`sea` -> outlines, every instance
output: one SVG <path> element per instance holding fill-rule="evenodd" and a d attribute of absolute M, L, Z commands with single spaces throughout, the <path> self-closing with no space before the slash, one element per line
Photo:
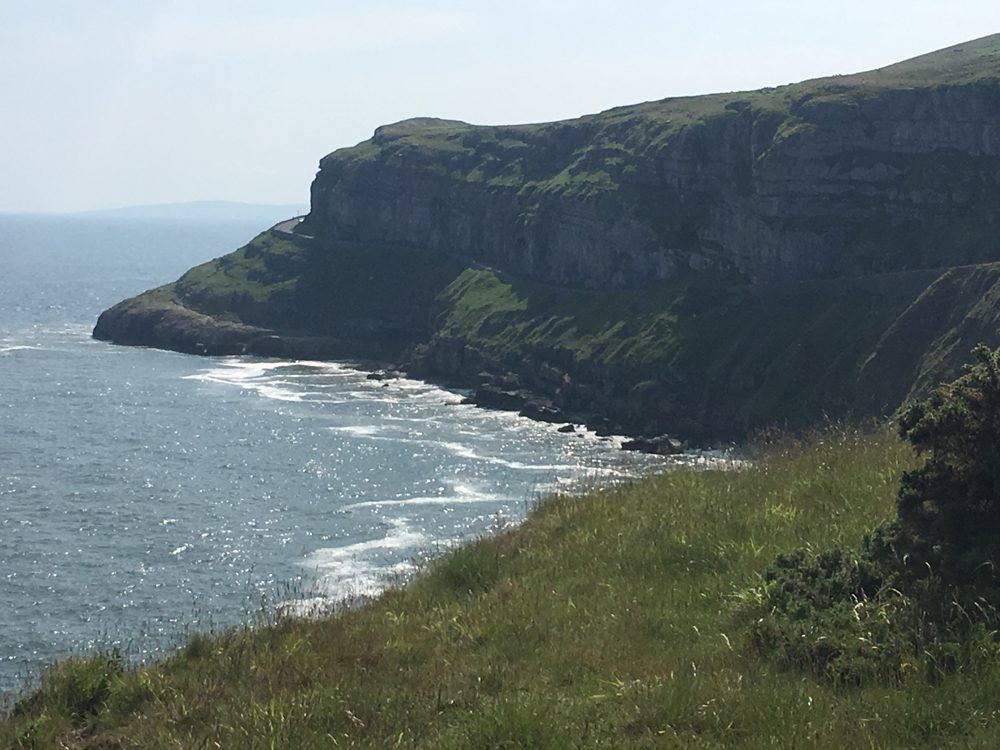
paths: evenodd
<path fill-rule="evenodd" d="M 620 451 L 620 440 L 531 421 L 510 412 L 486 410 L 461 403 L 465 393 L 406 378 L 378 381 L 355 362 L 286 361 L 243 357 L 204 357 L 97 342 L 90 335 L 100 311 L 123 299 L 175 279 L 189 268 L 236 249 L 280 217 L 210 218 L 0 214 L 0 692 L 10 697 L 32 685 L 52 662 L 117 646 L 136 661 L 167 653 L 192 632 L 213 632 L 285 615 L 314 616 L 362 601 L 389 585 L 403 585 L 423 563 L 454 545 L 516 525 L 541 497 L 669 466 L 666 459 Z"/>

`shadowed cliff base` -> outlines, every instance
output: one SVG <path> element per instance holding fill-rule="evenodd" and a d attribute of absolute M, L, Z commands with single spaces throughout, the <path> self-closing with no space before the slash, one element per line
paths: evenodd
<path fill-rule="evenodd" d="M 667 432 L 696 443 L 738 438 L 750 430 L 777 422 L 795 429 L 826 418 L 885 414 L 905 399 L 956 375 L 973 343 L 996 340 L 1000 264 L 910 272 L 782 285 L 752 285 L 736 273 L 684 271 L 641 290 L 597 293 L 501 279 L 493 270 L 462 268 L 447 258 L 417 301 L 391 293 L 376 303 L 360 288 L 327 297 L 327 307 L 310 303 L 327 282 L 307 266 L 320 258 L 330 278 L 354 279 L 358 266 L 340 274 L 334 259 L 265 234 L 237 253 L 193 270 L 179 281 L 116 305 L 101 316 L 94 335 L 102 339 L 211 355 L 243 354 L 306 359 L 367 359 L 408 370 L 412 375 L 473 389 L 482 405 L 520 410 L 535 418 L 583 423 L 598 430 L 648 436 Z M 273 246 L 287 264 L 290 251 L 307 267 L 283 292 L 256 302 L 257 283 L 219 299 L 203 290 L 224 288 L 234 278 L 251 279 L 255 265 L 266 264 Z M 373 262 L 370 270 L 391 285 L 386 269 L 398 269 L 375 249 L 352 245 L 334 258 L 345 263 Z M 290 327 L 298 310 L 305 310 L 312 326 Z M 264 328 L 268 319 L 287 323 L 284 328 Z"/>

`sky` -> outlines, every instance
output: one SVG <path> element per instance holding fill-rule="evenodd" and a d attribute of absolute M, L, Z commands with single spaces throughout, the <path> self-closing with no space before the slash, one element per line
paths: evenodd
<path fill-rule="evenodd" d="M 796 0 L 599 0 L 409 1 L 263 0 L 0 0 L 0 212 L 66 212 L 198 200 L 225 200 L 255 203 L 308 203 L 308 189 L 323 155 L 369 138 L 377 126 L 416 116 L 435 116 L 484 125 L 564 120 L 617 106 L 670 97 L 752 89 L 871 69 L 1000 31 L 1000 4 L 993 0 L 854 0 L 815 2 Z"/>

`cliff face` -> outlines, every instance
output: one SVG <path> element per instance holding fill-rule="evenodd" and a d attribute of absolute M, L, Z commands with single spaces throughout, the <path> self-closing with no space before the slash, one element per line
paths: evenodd
<path fill-rule="evenodd" d="M 547 418 L 602 416 L 601 425 L 634 433 L 672 431 L 701 441 L 772 423 L 800 426 L 822 417 L 887 413 L 907 397 L 955 376 L 978 339 L 996 345 L 1000 202 L 1000 34 L 875 71 L 756 91 L 650 102 L 564 122 L 487 128 L 454 121 L 416 119 L 379 128 L 371 140 L 324 157 L 312 188 L 312 211 L 293 233 L 271 229 L 237 252 L 190 271 L 176 283 L 118 305 L 101 316 L 94 336 L 195 352 L 395 359 L 420 375 L 478 387 L 482 401 L 518 405 Z"/>
<path fill-rule="evenodd" d="M 540 282 L 597 289 L 635 288 L 683 267 L 737 267 L 755 281 L 796 281 L 989 261 L 1000 256 L 992 227 L 1000 210 L 1000 63 L 994 63 L 995 37 L 937 55 L 948 63 L 943 70 L 918 60 L 866 74 L 823 80 L 755 92 L 671 100 L 618 109 L 573 121 L 535 126 L 488 128 L 437 120 L 414 120 L 380 128 L 369 142 L 326 156 L 313 186 L 311 228 L 326 237 L 366 242 L 399 242 L 450 253 Z M 905 74 L 923 66 L 935 71 L 911 84 Z"/>

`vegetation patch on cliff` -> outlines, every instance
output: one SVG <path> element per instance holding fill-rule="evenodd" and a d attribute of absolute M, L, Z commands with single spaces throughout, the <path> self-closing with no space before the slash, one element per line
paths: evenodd
<path fill-rule="evenodd" d="M 399 347 L 428 336 L 429 312 L 435 297 L 465 266 L 446 256 L 432 257 L 404 245 L 380 245 L 339 242 L 321 246 L 306 239 L 286 239 L 265 231 L 239 250 L 192 269 L 173 284 L 144 294 L 139 298 L 155 305 L 168 292 L 189 309 L 216 318 L 303 335 L 352 337 L 364 330 L 378 337 L 380 331 L 397 331 L 400 337 Z"/>
<path fill-rule="evenodd" d="M 470 380 L 482 369 L 509 369 L 568 412 L 612 414 L 629 431 L 678 430 L 682 436 L 698 439 L 708 434 L 732 435 L 779 420 L 797 428 L 827 416 L 871 413 L 896 407 L 912 386 L 911 372 L 889 372 L 872 358 L 887 330 L 909 311 L 928 280 L 818 282 L 809 286 L 770 289 L 750 286 L 736 271 L 681 271 L 638 292 L 595 293 L 509 280 L 491 271 L 468 269 L 444 290 L 438 301 L 443 307 L 426 355 L 420 360 L 431 375 Z M 922 352 L 925 341 L 890 337 L 896 346 Z M 869 392 L 860 379 L 864 366 L 866 377 L 884 379 L 883 390 Z M 453 351 L 462 349 L 461 357 L 434 357 L 435 351 Z M 933 337 L 934 325 L 920 335 Z"/>

